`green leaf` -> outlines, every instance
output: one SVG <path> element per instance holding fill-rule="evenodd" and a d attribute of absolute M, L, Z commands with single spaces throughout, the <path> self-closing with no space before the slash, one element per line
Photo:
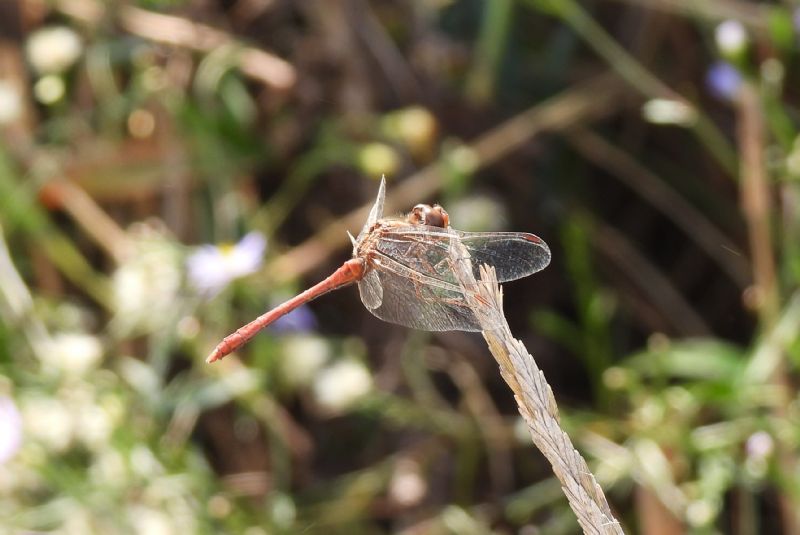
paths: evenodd
<path fill-rule="evenodd" d="M 774 43 L 780 48 L 784 50 L 791 50 L 794 46 L 795 35 L 792 20 L 792 15 L 788 10 L 778 7 L 776 7 L 770 10 L 768 17 L 768 32 Z"/>
<path fill-rule="evenodd" d="M 665 347 L 646 350 L 632 356 L 628 363 L 629 367 L 638 371 L 644 376 L 664 376 L 677 378 L 733 381 L 742 373 L 745 363 L 745 357 L 741 348 L 720 340 L 710 339 L 690 339 L 682 341 L 668 341 Z"/>

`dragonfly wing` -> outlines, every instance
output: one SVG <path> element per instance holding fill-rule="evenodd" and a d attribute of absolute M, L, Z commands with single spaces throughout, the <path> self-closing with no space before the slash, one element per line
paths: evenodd
<path fill-rule="evenodd" d="M 382 177 L 375 203 L 374 203 L 368 216 L 367 220 L 358 237 L 361 238 L 383 215 L 383 211 L 385 200 L 385 177 Z"/>
<path fill-rule="evenodd" d="M 409 225 L 388 230 L 382 238 L 378 248 L 387 255 L 406 263 L 412 258 L 410 268 L 431 273 L 437 273 L 448 280 L 453 278 L 447 273 L 451 270 L 450 261 L 450 247 L 453 239 L 459 239 L 470 256 L 475 277 L 479 277 L 479 266 L 486 264 L 494 267 L 499 283 L 518 279 L 542 270 L 549 264 L 551 256 L 549 249 L 545 242 L 533 234 L 516 232 L 491 232 L 479 233 L 463 232 L 444 228 L 419 225 Z"/>
<path fill-rule="evenodd" d="M 468 305 L 462 292 L 458 286 L 442 281 L 432 281 L 390 258 L 381 255 L 375 259 L 376 267 L 372 272 L 382 288 L 382 301 L 378 307 L 374 308 L 367 307 L 376 317 L 389 322 L 425 331 L 482 331 L 480 323 Z"/>
<path fill-rule="evenodd" d="M 522 278 L 542 270 L 550 263 L 551 257 L 550 249 L 542 239 L 530 233 L 514 232 L 486 232 L 474 233 L 455 231 L 470 255 L 476 275 L 478 277 L 478 266 L 486 264 L 495 267 L 499 283 Z"/>
<path fill-rule="evenodd" d="M 359 291 L 362 302 L 368 310 L 372 311 L 380 307 L 383 301 L 383 291 L 378 274 L 375 270 L 369 270 L 358 284 Z"/>

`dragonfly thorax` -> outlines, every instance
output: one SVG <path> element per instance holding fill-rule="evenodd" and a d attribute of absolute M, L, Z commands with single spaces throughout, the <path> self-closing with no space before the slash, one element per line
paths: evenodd
<path fill-rule="evenodd" d="M 385 220 L 380 220 L 364 231 L 354 242 L 353 253 L 353 257 L 358 257 L 366 259 L 370 259 L 379 239 L 380 239 L 381 230 L 389 224 L 389 221 Z"/>

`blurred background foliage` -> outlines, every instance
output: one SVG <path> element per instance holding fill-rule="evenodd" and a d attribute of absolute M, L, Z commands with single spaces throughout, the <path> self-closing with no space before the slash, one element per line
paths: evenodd
<path fill-rule="evenodd" d="M 800 13 L 791 3 L 732 0 L 411 0 L 138 0 L 6 0 L 0 4 L 0 520 L 1 532 L 116 533 L 577 533 L 578 526 L 547 463 L 533 447 L 481 338 L 471 333 L 420 333 L 380 322 L 363 309 L 353 288 L 332 293 L 280 321 L 231 358 L 210 367 L 202 359 L 229 331 L 330 273 L 351 251 L 345 231 L 358 232 L 382 173 L 389 179 L 388 210 L 397 214 L 420 202 L 440 201 L 460 230 L 531 230 L 551 244 L 555 260 L 543 274 L 505 285 L 507 317 L 552 383 L 565 426 L 588 461 L 628 533 L 800 533 L 800 406 L 796 392 L 800 356 L 800 146 L 798 105 Z"/>

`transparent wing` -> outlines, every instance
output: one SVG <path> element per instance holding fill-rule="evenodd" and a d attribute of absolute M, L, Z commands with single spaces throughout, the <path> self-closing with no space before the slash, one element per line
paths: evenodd
<path fill-rule="evenodd" d="M 369 270 L 358 284 L 359 291 L 361 300 L 368 310 L 372 311 L 380 306 L 383 301 L 383 289 L 378 274 L 375 270 Z"/>
<path fill-rule="evenodd" d="M 420 225 L 410 225 L 387 229 L 382 236 L 377 247 L 380 252 L 416 271 L 421 271 L 433 277 L 455 283 L 451 270 L 448 264 L 451 239 L 456 238 L 460 240 L 470 255 L 475 276 L 479 277 L 478 269 L 480 265 L 487 264 L 494 267 L 499 282 L 506 282 L 524 277 L 544 269 L 550 262 L 550 251 L 545 242 L 533 234 L 517 232 L 496 232 L 474 233 Z"/>
<path fill-rule="evenodd" d="M 482 331 L 480 323 L 466 302 L 464 295 L 459 286 L 440 278 L 435 278 L 415 271 L 391 258 L 378 254 L 373 260 L 373 269 L 363 280 L 373 279 L 370 283 L 362 281 L 359 285 L 362 298 L 370 312 L 382 320 L 425 331 Z M 371 308 L 369 300 L 374 303 L 371 287 L 375 282 L 381 287 L 382 299 L 377 307 Z M 365 295 L 369 296 L 364 300 Z"/>
<path fill-rule="evenodd" d="M 541 238 L 530 233 L 514 232 L 492 232 L 472 233 L 455 231 L 470 254 L 476 276 L 480 265 L 487 264 L 495 267 L 499 283 L 509 281 L 525 277 L 542 270 L 549 264 L 551 257 L 550 249 Z"/>
<path fill-rule="evenodd" d="M 486 264 L 493 266 L 500 282 L 518 279 L 543 269 L 550 262 L 550 250 L 541 239 L 532 234 L 495 232 L 485 233 L 470 233 L 441 228 L 418 225 L 407 225 L 383 228 L 370 258 L 370 271 L 359 285 L 362 301 L 373 314 L 386 321 L 422 330 L 435 331 L 459 330 L 468 331 L 482 331 L 481 324 L 467 303 L 463 288 L 457 279 L 453 267 L 453 262 L 469 262 L 474 275 L 479 278 L 479 265 Z M 469 258 L 455 258 L 450 248 L 454 240 L 460 240 Z"/>
<path fill-rule="evenodd" d="M 376 200 L 372 207 L 367 219 L 358 237 L 359 239 L 382 217 L 385 200 L 385 176 L 382 176 Z"/>

